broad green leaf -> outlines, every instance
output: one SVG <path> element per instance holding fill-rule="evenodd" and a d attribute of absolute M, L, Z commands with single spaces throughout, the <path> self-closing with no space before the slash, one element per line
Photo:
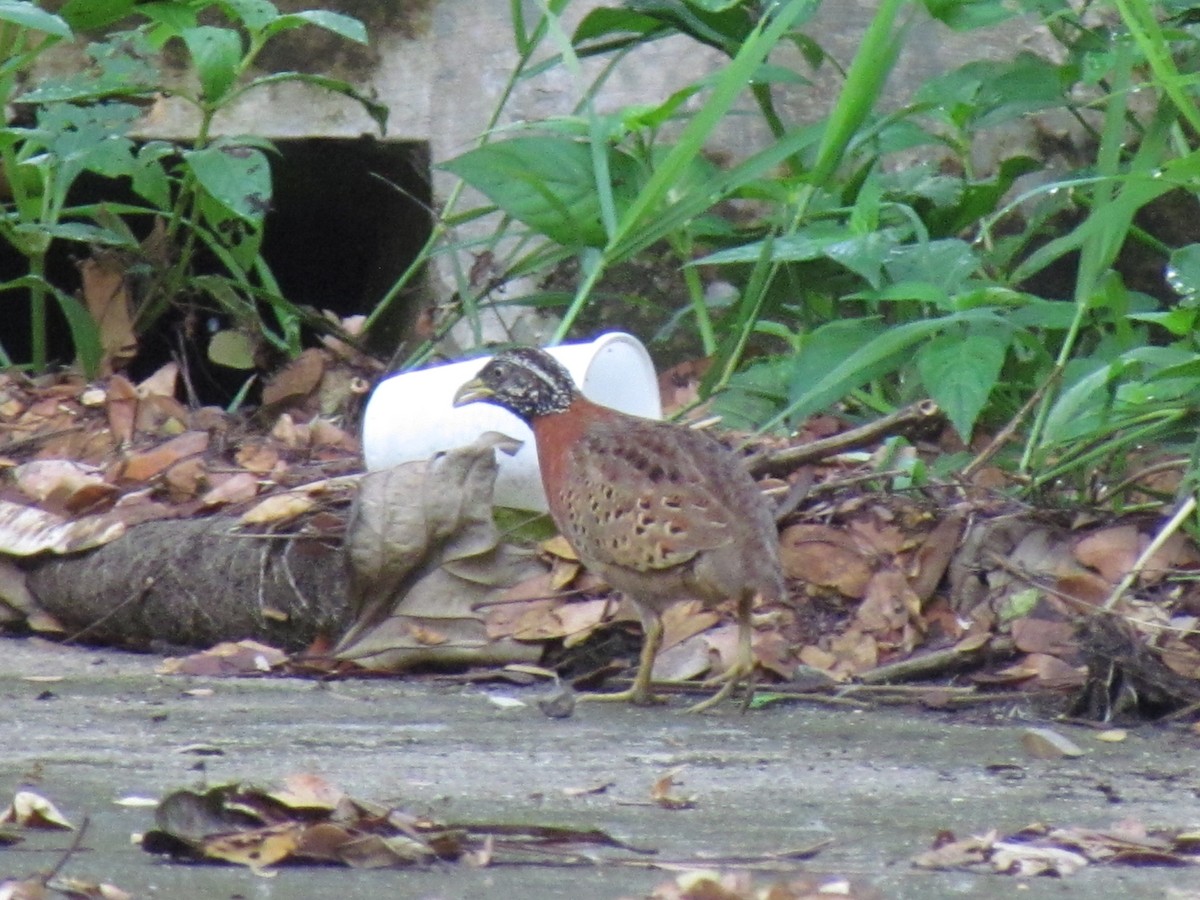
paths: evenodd
<path fill-rule="evenodd" d="M 207 350 L 207 355 L 210 361 L 218 365 L 241 370 L 250 370 L 256 368 L 253 343 L 245 332 L 233 329 L 220 330 L 211 336 Z"/>
<path fill-rule="evenodd" d="M 796 262 L 809 261 L 821 258 L 829 247 L 848 240 L 852 237 L 848 229 L 839 222 L 817 221 L 798 230 L 794 234 L 782 235 L 772 240 L 771 262 Z M 751 243 L 710 254 L 694 262 L 693 265 L 711 265 L 755 263 L 761 256 L 763 249 L 763 241 L 756 241 Z"/>
<path fill-rule="evenodd" d="M 730 379 L 726 389 L 715 395 L 712 400 L 713 413 L 721 416 L 725 426 L 735 429 L 749 431 L 759 427 L 786 404 L 788 375 L 791 368 L 791 360 L 785 357 L 758 362 L 735 374 Z"/>
<path fill-rule="evenodd" d="M 170 0 L 153 0 L 153 2 L 139 3 L 134 10 L 154 23 L 147 35 L 153 46 L 160 49 L 170 38 L 181 36 L 184 30 L 195 27 L 198 23 L 196 11 L 189 6 Z"/>
<path fill-rule="evenodd" d="M 945 413 L 964 442 L 969 443 L 974 425 L 997 382 L 1007 353 L 1008 343 L 993 334 L 977 333 L 964 336 L 949 334 L 937 336 L 919 349 L 917 356 L 917 368 L 927 392 Z"/>
<path fill-rule="evenodd" d="M 165 168 L 165 161 L 178 154 L 178 147 L 163 141 L 152 141 L 143 145 L 138 151 L 132 173 L 132 187 L 137 194 L 161 209 L 168 209 L 172 202 L 170 178 Z"/>
<path fill-rule="evenodd" d="M 917 91 L 916 102 L 936 106 L 960 125 L 977 129 L 991 127 L 1035 111 L 1065 105 L 1069 82 L 1063 68 L 1030 53 L 1023 52 L 1008 61 L 975 61 L 929 81 Z"/>
<path fill-rule="evenodd" d="M 183 30 L 181 34 L 196 67 L 200 81 L 204 100 L 212 105 L 223 100 L 236 81 L 244 50 L 241 35 L 232 29 L 203 25 Z"/>
<path fill-rule="evenodd" d="M 881 285 L 883 263 L 900 243 L 891 229 L 876 230 L 831 244 L 824 248 L 824 255 L 863 278 L 875 289 Z"/>
<path fill-rule="evenodd" d="M 1007 20 L 1017 15 L 1018 11 L 1012 8 L 1003 0 L 924 0 L 924 4 L 931 15 L 953 29 L 962 31 L 991 26 Z"/>
<path fill-rule="evenodd" d="M 44 225 L 32 223 L 17 226 L 16 232 L 37 232 L 55 238 L 83 243 L 98 244 L 110 246 L 120 246 L 132 249 L 137 247 L 136 241 L 131 241 L 124 235 L 110 229 L 86 223 L 76 222 L 61 222 Z"/>
<path fill-rule="evenodd" d="M 309 10 L 279 16 L 264 29 L 265 36 L 270 37 L 280 32 L 308 25 L 318 27 L 360 44 L 365 44 L 369 41 L 366 29 L 361 21 L 351 16 L 324 10 Z"/>
<path fill-rule="evenodd" d="M 444 168 L 461 178 L 486 196 L 508 215 L 565 246 L 604 246 L 608 238 L 601 223 L 591 148 L 585 143 L 554 135 L 515 138 L 491 142 L 443 164 Z M 619 215 L 636 192 L 639 173 L 635 162 L 626 155 L 611 150 L 608 162 L 614 199 Z"/>
<path fill-rule="evenodd" d="M 270 207 L 272 188 L 270 168 L 266 157 L 260 150 L 230 142 L 222 142 L 203 149 L 184 152 L 184 161 L 206 193 L 226 209 L 244 221 L 255 224 L 260 223 Z"/>
<path fill-rule="evenodd" d="M 965 286 L 969 278 L 979 270 L 980 260 L 969 244 L 958 239 L 944 239 L 897 247 L 886 258 L 884 268 L 889 280 L 897 283 L 922 281 L 937 286 L 947 293 L 956 294 Z"/>
<path fill-rule="evenodd" d="M 1183 298 L 1194 299 L 1200 294 L 1200 244 L 1193 243 L 1176 249 L 1171 253 L 1165 273 L 1166 280 L 1172 289 Z"/>
<path fill-rule="evenodd" d="M 72 39 L 73 35 L 70 27 L 63 18 L 41 9 L 33 3 L 25 0 L 0 0 L 0 21 L 9 22 L 27 28 L 43 32 L 58 38 Z"/>
<path fill-rule="evenodd" d="M 154 93 L 161 90 L 161 75 L 152 60 L 155 50 L 141 33 L 133 32 L 114 36 L 111 40 L 90 43 L 86 51 L 93 64 L 85 71 L 40 80 L 35 87 L 21 95 L 22 103 L 41 104 L 59 101 L 80 102 Z"/>
<path fill-rule="evenodd" d="M 58 10 L 59 14 L 69 25 L 72 29 L 80 31 L 90 31 L 100 29 L 119 21 L 129 15 L 137 0 L 69 0 Z"/>
<path fill-rule="evenodd" d="M 789 407 L 768 423 L 768 428 L 784 420 L 798 420 L 826 407 L 865 383 L 894 370 L 910 360 L 915 346 L 957 323 L 995 321 L 994 311 L 981 309 L 884 328 L 868 320 L 833 322 L 814 331 L 797 361 L 791 383 L 792 399 Z"/>
<path fill-rule="evenodd" d="M 286 82 L 299 82 L 308 84 L 343 95 L 359 103 L 379 127 L 381 135 L 386 133 L 389 108 L 364 94 L 345 81 L 320 75 L 292 72 L 282 72 L 254 79 L 243 87 L 239 92 L 239 95 L 264 86 Z"/>
<path fill-rule="evenodd" d="M 251 33 L 258 33 L 280 17 L 279 11 L 275 5 L 267 0 L 219 0 L 219 5 L 224 8 L 231 17 L 240 20 Z"/>
<path fill-rule="evenodd" d="M 573 46 L 584 54 L 586 45 L 602 38 L 610 40 L 605 44 L 606 48 L 613 46 L 611 39 L 617 36 L 627 40 L 637 41 L 655 33 L 663 34 L 667 33 L 667 27 L 658 18 L 621 8 L 601 7 L 589 11 L 581 21 L 571 38 Z"/>
<path fill-rule="evenodd" d="M 1107 364 L 1102 360 L 1082 359 L 1073 362 L 1068 368 L 1064 380 L 1072 374 L 1072 370 L 1092 370 L 1074 380 L 1067 381 L 1068 386 L 1057 397 L 1046 418 L 1042 438 L 1045 445 L 1054 446 L 1096 430 L 1102 423 L 1113 400 L 1113 385 L 1122 368 L 1119 363 Z"/>

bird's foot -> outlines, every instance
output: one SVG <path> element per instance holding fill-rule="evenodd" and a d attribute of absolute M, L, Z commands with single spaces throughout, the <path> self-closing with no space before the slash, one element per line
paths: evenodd
<path fill-rule="evenodd" d="M 639 690 L 636 686 L 622 691 L 599 693 L 583 693 L 576 696 L 577 701 L 604 702 L 627 702 L 640 706 L 650 706 L 666 703 L 666 698 L 654 694 L 648 690 Z"/>
<path fill-rule="evenodd" d="M 683 713 L 699 713 L 704 712 L 718 705 L 730 696 L 740 684 L 745 684 L 746 692 L 742 708 L 743 713 L 748 707 L 754 696 L 754 666 L 737 663 L 721 674 L 703 682 L 703 688 L 720 686 L 716 693 L 702 701 L 686 708 Z"/>

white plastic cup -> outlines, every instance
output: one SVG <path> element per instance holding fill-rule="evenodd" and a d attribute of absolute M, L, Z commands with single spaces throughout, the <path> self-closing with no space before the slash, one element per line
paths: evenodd
<path fill-rule="evenodd" d="M 508 411 L 483 401 L 456 408 L 451 404 L 456 391 L 483 368 L 489 356 L 388 377 L 375 388 L 364 411 L 362 439 L 366 468 L 373 471 L 429 457 L 471 443 L 486 431 L 501 432 L 525 443 L 513 457 L 500 452 L 494 502 L 501 506 L 540 511 L 547 510 L 532 432 L 525 423 Z M 593 401 L 632 414 L 660 420 L 662 413 L 656 372 L 647 350 L 637 339 L 625 333 L 608 333 L 589 343 L 547 348 L 568 370 L 584 395 Z"/>

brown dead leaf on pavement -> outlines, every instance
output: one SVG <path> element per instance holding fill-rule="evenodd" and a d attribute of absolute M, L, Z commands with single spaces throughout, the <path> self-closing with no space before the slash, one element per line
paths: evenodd
<path fill-rule="evenodd" d="M 269 791 L 241 784 L 218 785 L 205 791 L 177 790 L 164 798 L 155 811 L 156 827 L 142 835 L 142 850 L 181 861 L 222 861 L 261 870 L 282 862 L 297 864 L 335 864 L 355 868 L 399 868 L 441 861 L 473 865 L 516 861 L 568 865 L 584 862 L 598 847 L 646 853 L 597 829 L 581 829 L 532 824 L 484 823 L 442 823 L 431 818 L 352 798 L 313 775 L 290 780 L 282 791 Z M 577 847 L 588 856 L 570 852 Z"/>
<path fill-rule="evenodd" d="M 74 826 L 68 821 L 52 802 L 39 794 L 26 790 L 17 792 L 6 808 L 0 812 L 0 824 L 13 824 L 23 828 L 49 830 L 74 830 Z"/>
<path fill-rule="evenodd" d="M 1091 864 L 1120 865 L 1193 866 L 1200 862 L 1200 845 L 1196 834 L 1180 829 L 1151 829 L 1135 821 L 1125 821 L 1106 829 L 1049 826 L 1036 823 L 1002 838 L 995 829 L 982 835 L 959 839 L 949 832 L 939 834 L 932 849 L 915 856 L 912 861 L 915 867 L 928 869 L 960 869 L 1026 877 L 1039 875 L 1068 876 Z"/>
<path fill-rule="evenodd" d="M 157 674 L 168 675 L 230 676 L 264 675 L 281 666 L 287 661 L 288 655 L 281 650 L 252 640 L 244 640 L 236 642 L 224 642 L 204 651 L 184 657 L 166 657 L 157 670 Z"/>
<path fill-rule="evenodd" d="M 650 793 L 651 802 L 655 805 L 669 810 L 688 810 L 696 807 L 696 797 L 680 795 L 674 792 L 678 785 L 678 777 L 687 766 L 678 766 L 669 770 L 656 779 L 651 788 Z"/>

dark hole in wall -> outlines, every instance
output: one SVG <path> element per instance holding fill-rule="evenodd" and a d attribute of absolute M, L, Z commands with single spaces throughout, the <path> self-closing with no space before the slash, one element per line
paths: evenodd
<path fill-rule="evenodd" d="M 270 154 L 274 191 L 262 252 L 285 297 L 295 304 L 344 316 L 369 313 L 415 258 L 431 230 L 429 158 L 427 145 L 417 142 L 382 142 L 371 139 L 308 138 L 275 140 L 278 153 Z M 197 315 L 174 311 L 142 339 L 128 374 L 136 380 L 152 372 L 185 347 L 194 385 L 202 402 L 221 404 L 232 398 L 249 373 L 213 365 L 204 353 L 210 332 L 226 324 L 215 309 Z M 29 302 L 25 292 L 0 293 L 0 340 L 15 363 L 29 360 Z M 418 311 L 419 278 L 405 296 L 399 297 L 381 323 L 374 347 L 385 354 L 406 330 Z M 68 204 L 111 202 L 141 203 L 125 183 L 86 174 L 77 181 Z M 48 279 L 69 293 L 77 293 L 80 283 L 76 261 L 87 254 L 83 246 L 59 241 L 54 244 L 48 263 Z M 56 304 L 50 304 L 50 358 L 65 363 L 73 357 L 68 331 Z M 0 281 L 26 273 L 26 262 L 6 243 L 0 241 Z M 127 220 L 141 238 L 149 227 L 147 217 Z M 198 264 L 213 271 L 212 262 Z"/>

